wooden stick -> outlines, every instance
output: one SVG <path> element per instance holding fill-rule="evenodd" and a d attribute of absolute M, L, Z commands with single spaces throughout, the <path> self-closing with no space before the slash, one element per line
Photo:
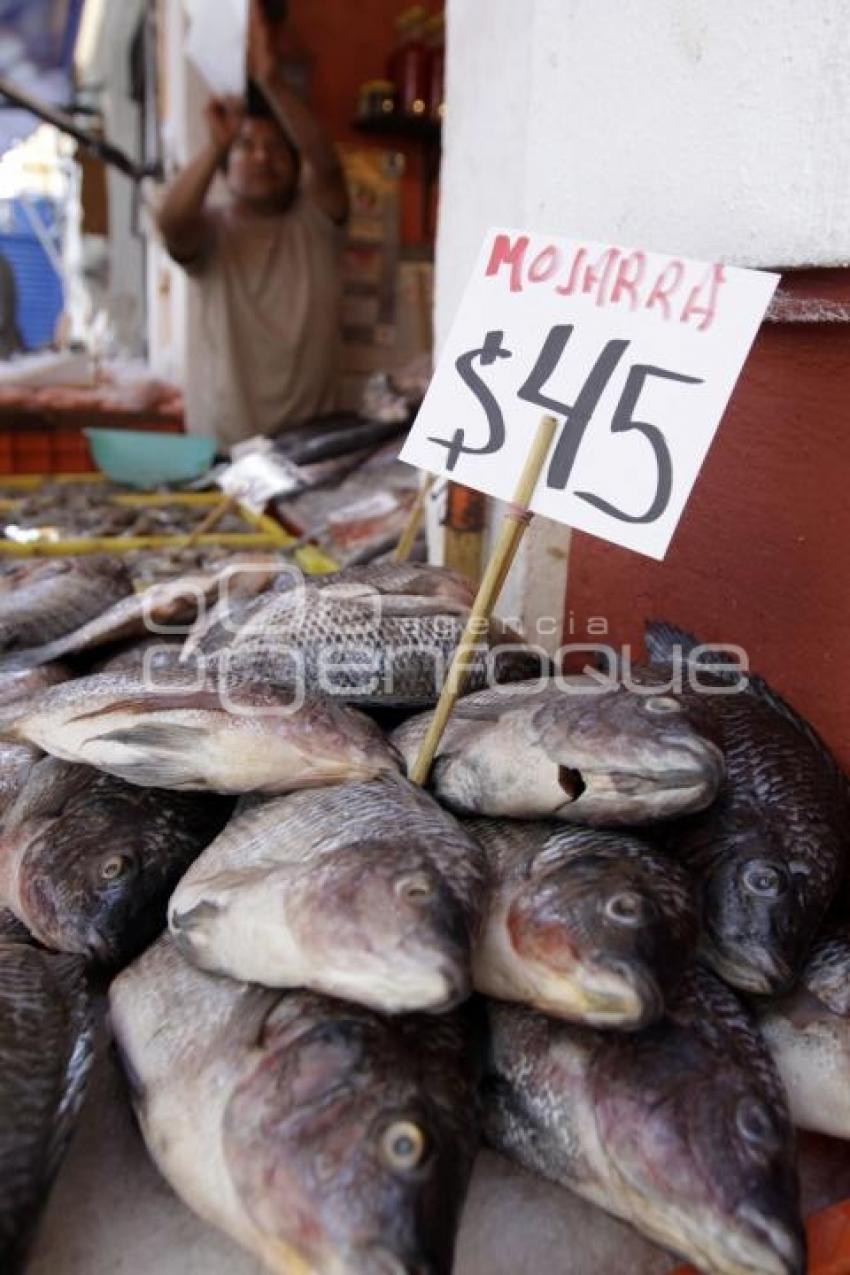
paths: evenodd
<path fill-rule="evenodd" d="M 429 475 L 419 491 L 415 502 L 411 509 L 408 521 L 398 543 L 393 555 L 393 561 L 402 563 L 408 560 L 416 541 L 425 512 L 428 498 L 437 480 L 437 475 Z"/>
<path fill-rule="evenodd" d="M 490 559 L 463 634 L 455 654 L 433 718 L 410 776 L 413 783 L 424 786 L 452 711 L 468 679 L 470 660 L 479 644 L 481 635 L 490 619 L 530 519 L 526 513 L 558 427 L 557 419 L 547 416 L 542 420 L 503 524 L 497 544 Z"/>
<path fill-rule="evenodd" d="M 239 502 L 238 495 L 230 494 L 215 506 L 191 534 L 187 538 L 180 549 L 188 549 L 194 547 L 199 541 L 201 537 L 211 532 Z"/>

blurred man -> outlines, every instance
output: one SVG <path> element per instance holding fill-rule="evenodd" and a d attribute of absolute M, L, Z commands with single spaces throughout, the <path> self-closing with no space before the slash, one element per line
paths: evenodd
<path fill-rule="evenodd" d="M 253 0 L 247 63 L 252 84 L 247 101 L 213 99 L 206 111 L 210 142 L 168 191 L 159 214 L 159 226 L 171 256 L 187 270 L 200 294 L 205 356 L 202 368 L 193 370 L 187 404 L 187 427 L 192 432 L 213 435 L 225 446 L 260 433 L 270 434 L 334 407 L 339 330 L 340 258 L 349 201 L 343 172 L 333 145 L 315 118 L 280 77 L 271 26 L 257 0 Z M 223 171 L 230 198 L 221 209 L 206 205 L 217 172 Z"/>
<path fill-rule="evenodd" d="M 0 359 L 9 359 L 15 354 L 22 352 L 24 347 L 17 321 L 18 295 L 15 277 L 11 266 L 5 256 L 0 252 Z"/>

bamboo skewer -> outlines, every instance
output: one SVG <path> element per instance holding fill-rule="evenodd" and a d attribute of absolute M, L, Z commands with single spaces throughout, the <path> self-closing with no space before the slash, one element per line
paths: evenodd
<path fill-rule="evenodd" d="M 555 417 L 545 416 L 540 424 L 533 445 L 505 516 L 498 540 L 487 567 L 463 634 L 456 651 L 432 721 L 410 775 L 412 782 L 421 786 L 426 783 L 436 753 L 452 712 L 469 676 L 469 662 L 479 644 L 481 632 L 486 629 L 531 517 L 528 508 L 558 427 Z"/>
<path fill-rule="evenodd" d="M 393 561 L 403 563 L 408 560 L 416 541 L 425 512 L 428 499 L 437 480 L 437 475 L 429 475 L 425 482 L 420 488 L 414 504 L 411 509 L 408 521 L 398 543 L 393 555 Z"/>
<path fill-rule="evenodd" d="M 239 502 L 238 495 L 232 494 L 227 496 L 213 508 L 203 520 L 186 539 L 181 548 L 186 549 L 194 547 L 203 536 L 213 531 L 229 512 L 237 506 Z"/>

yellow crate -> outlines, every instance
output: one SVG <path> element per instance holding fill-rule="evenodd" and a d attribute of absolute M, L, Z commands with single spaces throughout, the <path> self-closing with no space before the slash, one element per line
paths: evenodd
<path fill-rule="evenodd" d="M 85 537 L 55 540 L 45 539 L 22 544 L 0 540 L 0 557 L 76 556 L 101 553 L 118 555 L 137 550 L 179 549 L 184 546 L 188 532 L 170 536 L 108 537 Z M 196 543 L 196 547 L 220 547 L 235 550 L 284 550 L 296 544 L 295 538 L 270 516 L 256 513 L 239 505 L 236 511 L 251 530 L 244 533 L 211 533 L 201 536 Z M 199 520 L 223 500 L 220 492 L 157 492 L 153 493 L 117 493 L 109 499 L 119 505 L 143 508 L 182 505 L 198 509 Z M 104 481 L 102 475 L 58 475 L 52 476 L 27 475 L 10 477 L 0 483 L 4 487 L 21 490 L 22 495 L 36 490 L 45 483 L 96 483 Z M 315 546 L 301 544 L 292 554 L 306 574 L 326 574 L 338 570 L 338 564 Z M 21 501 L 3 496 L 0 500 L 0 512 L 12 513 Z"/>

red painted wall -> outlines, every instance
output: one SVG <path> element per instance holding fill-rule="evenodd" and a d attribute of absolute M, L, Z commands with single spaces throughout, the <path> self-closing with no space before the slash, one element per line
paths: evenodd
<path fill-rule="evenodd" d="M 752 668 L 762 674 L 812 722 L 850 770 L 850 674 L 847 669 L 850 614 L 850 324 L 850 306 L 843 322 L 767 323 L 763 326 L 665 562 L 660 564 L 576 532 L 570 564 L 568 605 L 576 634 L 583 633 L 587 616 L 607 616 L 613 645 L 628 641 L 639 652 L 643 617 L 661 617 L 680 624 L 708 642 L 735 642 L 747 648 Z M 844 298 L 850 297 L 850 272 L 842 272 Z"/>
<path fill-rule="evenodd" d="M 377 144 L 352 128 L 359 86 L 367 80 L 385 77 L 387 60 L 394 43 L 396 17 L 409 5 L 409 0 L 291 0 L 289 24 L 293 35 L 312 60 L 312 104 L 336 141 L 353 142 L 364 147 Z M 421 243 L 421 155 L 417 146 L 388 139 L 380 145 L 404 151 L 408 161 L 408 172 L 403 182 L 402 231 L 404 243 Z M 440 12 L 443 6 L 432 1 L 429 7 L 432 12 Z"/>

